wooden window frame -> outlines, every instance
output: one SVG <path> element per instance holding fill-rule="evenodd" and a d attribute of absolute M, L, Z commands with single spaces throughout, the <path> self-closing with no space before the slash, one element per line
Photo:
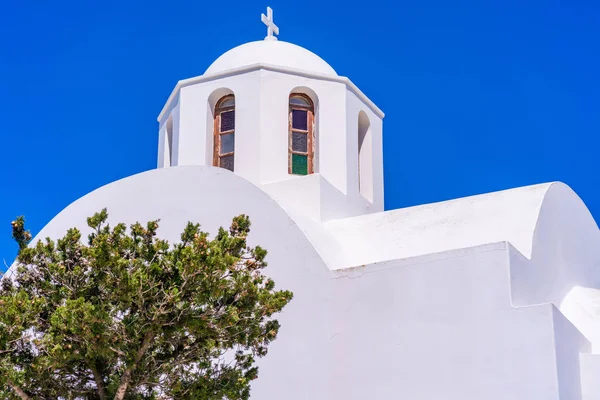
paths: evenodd
<path fill-rule="evenodd" d="M 228 134 L 235 134 L 235 113 L 234 115 L 234 127 L 232 130 L 221 132 L 221 114 L 225 112 L 233 111 L 235 112 L 235 96 L 233 94 L 222 97 L 215 106 L 214 119 L 214 126 L 213 149 L 213 166 L 221 167 L 221 158 L 228 156 L 234 156 L 234 170 L 235 168 L 235 135 L 234 138 L 234 150 L 224 154 L 220 154 L 221 142 L 221 136 Z M 234 105 L 222 107 L 222 104 L 229 99 L 234 99 Z"/>
<path fill-rule="evenodd" d="M 288 173 L 294 175 L 305 176 L 298 174 L 293 174 L 292 169 L 292 159 L 294 154 L 307 156 L 307 175 L 314 174 L 314 146 L 315 142 L 314 137 L 314 103 L 308 95 L 301 93 L 293 93 L 289 95 L 288 104 Z M 300 110 L 307 111 L 307 131 L 297 129 L 293 129 L 292 110 Z M 292 146 L 293 132 L 306 134 L 308 135 L 307 142 L 307 152 L 302 152 L 294 151 Z M 295 97 L 300 97 L 305 99 L 310 105 L 306 106 L 291 104 L 291 99 Z"/>

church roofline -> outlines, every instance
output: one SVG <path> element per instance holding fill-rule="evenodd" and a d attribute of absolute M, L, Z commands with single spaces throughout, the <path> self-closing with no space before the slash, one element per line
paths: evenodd
<path fill-rule="evenodd" d="M 328 221 L 323 224 L 330 237 L 335 238 L 333 242 L 326 245 L 322 256 L 333 271 L 351 267 L 411 258 L 453 250 L 469 248 L 490 243 L 508 242 L 521 254 L 529 260 L 555 246 L 553 240 L 573 241 L 568 237 L 577 237 L 579 241 L 587 237 L 600 237 L 597 224 L 584 203 L 570 187 L 560 182 L 550 182 L 404 208 Z M 567 269 L 579 264 L 575 260 L 572 264 L 566 263 Z M 573 257 L 577 258 L 580 254 L 574 253 Z M 344 249 L 343 253 L 334 249 Z"/>
<path fill-rule="evenodd" d="M 349 78 L 342 76 L 336 76 L 314 73 L 292 68 L 278 66 L 260 63 L 228 70 L 223 72 L 190 78 L 178 81 L 157 119 L 160 123 L 173 105 L 179 94 L 180 89 L 196 84 L 239 74 L 263 69 L 275 72 L 285 73 L 310 78 L 323 80 L 342 83 L 361 100 L 380 118 L 384 118 L 384 112 L 375 105 Z"/>

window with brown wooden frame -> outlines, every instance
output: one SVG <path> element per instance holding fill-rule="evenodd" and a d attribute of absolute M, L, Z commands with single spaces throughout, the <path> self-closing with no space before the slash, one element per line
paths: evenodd
<path fill-rule="evenodd" d="M 235 134 L 235 99 L 234 95 L 227 95 L 220 99 L 216 104 L 214 116 L 214 138 L 213 165 L 219 167 L 234 171 Z"/>
<path fill-rule="evenodd" d="M 289 150 L 288 167 L 288 173 L 298 175 L 303 175 L 312 174 L 314 170 L 314 106 L 312 101 L 307 95 L 298 93 L 291 93 L 289 100 L 289 128 L 288 132 L 289 136 L 288 146 Z"/>

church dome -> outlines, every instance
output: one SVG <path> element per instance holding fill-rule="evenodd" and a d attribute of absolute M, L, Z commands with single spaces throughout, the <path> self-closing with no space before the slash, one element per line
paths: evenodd
<path fill-rule="evenodd" d="M 337 76 L 336 72 L 328 63 L 318 56 L 305 48 L 286 42 L 274 40 L 263 40 L 246 43 L 236 47 L 228 51 L 215 60 L 208 68 L 205 72 L 205 75 L 224 72 L 233 69 L 247 66 L 255 64 L 267 64 L 276 66 L 296 69 L 319 74 Z"/>

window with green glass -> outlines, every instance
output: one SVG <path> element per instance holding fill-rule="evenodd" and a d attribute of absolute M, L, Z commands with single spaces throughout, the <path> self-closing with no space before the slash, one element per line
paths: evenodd
<path fill-rule="evenodd" d="M 227 95 L 219 100 L 215 108 L 215 121 L 214 144 L 213 165 L 233 171 L 234 170 L 235 136 L 235 97 L 232 95 Z"/>
<path fill-rule="evenodd" d="M 313 173 L 314 141 L 313 123 L 314 119 L 314 108 L 312 100 L 306 94 L 294 93 L 290 96 L 289 105 L 289 169 L 289 173 L 296 175 L 307 175 Z"/>
<path fill-rule="evenodd" d="M 292 174 L 305 175 L 309 174 L 308 173 L 308 156 L 306 155 L 296 154 L 292 153 L 292 162 L 291 164 Z"/>

